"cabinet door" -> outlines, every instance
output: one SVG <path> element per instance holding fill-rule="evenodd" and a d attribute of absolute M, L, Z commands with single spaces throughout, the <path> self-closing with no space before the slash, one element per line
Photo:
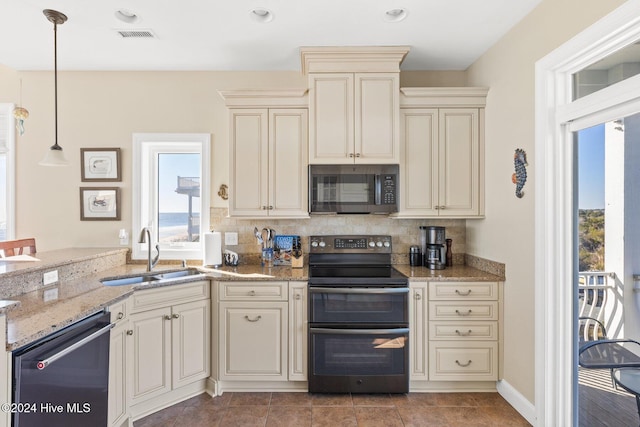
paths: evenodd
<path fill-rule="evenodd" d="M 411 297 L 409 305 L 410 351 L 410 381 L 428 381 L 428 368 L 427 363 L 428 347 L 427 308 L 428 310 L 427 290 L 427 282 L 421 282 L 417 283 L 410 283 Z"/>
<path fill-rule="evenodd" d="M 355 78 L 355 95 L 354 146 L 356 163 L 372 164 L 379 163 L 399 163 L 400 159 L 399 118 L 399 73 L 356 73 Z"/>
<path fill-rule="evenodd" d="M 308 160 L 308 115 L 306 109 L 269 109 L 269 179 L 268 183 L 269 191 L 269 216 L 297 216 L 308 217 L 308 174 L 307 170 Z"/>
<path fill-rule="evenodd" d="M 479 126 L 479 112 L 477 108 L 450 108 L 440 109 L 439 116 L 440 125 L 439 130 L 439 174 L 440 178 L 439 191 L 439 205 L 440 215 L 447 216 L 479 216 L 480 178 L 480 149 Z"/>
<path fill-rule="evenodd" d="M 308 334 L 307 325 L 307 288 L 308 286 L 306 282 L 290 282 L 289 291 L 289 371 L 288 378 L 291 381 L 307 381 L 307 338 Z"/>
<path fill-rule="evenodd" d="M 438 190 L 438 109 L 423 109 L 401 109 L 401 153 L 402 161 L 400 191 L 400 203 L 398 216 L 411 217 L 438 216 Z"/>
<path fill-rule="evenodd" d="M 220 380 L 287 380 L 287 342 L 288 318 L 286 302 L 251 303 L 239 302 L 220 303 L 219 333 L 221 342 L 219 359 L 220 363 Z"/>
<path fill-rule="evenodd" d="M 322 73 L 320 74 L 310 74 L 309 79 L 309 164 L 352 164 L 354 160 L 354 77 L 353 73 Z"/>
<path fill-rule="evenodd" d="M 128 417 L 128 389 L 126 381 L 127 375 L 127 331 L 129 328 L 129 320 L 120 322 L 111 331 L 110 337 L 108 405 L 108 426 L 120 426 Z"/>
<path fill-rule="evenodd" d="M 210 369 L 210 300 L 201 300 L 172 307 L 171 323 L 172 331 L 172 385 L 174 389 L 200 379 L 208 377 Z"/>
<path fill-rule="evenodd" d="M 171 309 L 167 307 L 143 312 L 132 315 L 130 325 L 133 332 L 133 342 L 130 353 L 130 359 L 133 363 L 130 387 L 132 404 L 142 402 L 171 390 Z"/>
<path fill-rule="evenodd" d="M 266 109 L 233 109 L 230 113 L 231 120 L 230 127 L 230 178 L 229 215 L 234 216 L 267 216 L 269 203 L 268 198 L 268 118 Z"/>

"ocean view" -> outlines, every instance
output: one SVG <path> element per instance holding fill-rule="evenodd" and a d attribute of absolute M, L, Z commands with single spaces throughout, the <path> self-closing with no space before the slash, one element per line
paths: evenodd
<path fill-rule="evenodd" d="M 162 242 L 188 241 L 188 231 L 189 215 L 187 212 L 179 213 L 172 212 L 170 213 L 159 213 L 159 240 Z M 199 213 L 193 213 L 193 225 L 194 241 L 197 241 L 199 232 Z"/>

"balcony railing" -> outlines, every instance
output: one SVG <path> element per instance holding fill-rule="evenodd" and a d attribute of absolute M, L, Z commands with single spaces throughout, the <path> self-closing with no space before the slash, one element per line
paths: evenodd
<path fill-rule="evenodd" d="M 578 289 L 579 295 L 579 299 L 578 316 L 594 318 L 602 322 L 608 329 L 612 319 L 606 314 L 611 311 L 611 307 L 618 307 L 616 288 L 616 277 L 615 273 L 605 272 L 580 272 Z M 585 336 L 583 337 L 586 341 L 588 330 L 600 336 L 604 335 L 598 323 L 586 321 L 582 332 Z"/>

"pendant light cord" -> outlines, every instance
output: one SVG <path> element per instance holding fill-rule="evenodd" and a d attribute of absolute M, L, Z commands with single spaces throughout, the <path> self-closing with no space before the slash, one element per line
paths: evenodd
<path fill-rule="evenodd" d="M 54 93 L 55 105 L 54 109 L 55 127 L 55 134 L 54 145 L 51 149 L 60 149 L 58 143 L 58 91 L 57 84 L 58 80 L 57 73 L 57 24 L 58 23 L 54 22 Z"/>

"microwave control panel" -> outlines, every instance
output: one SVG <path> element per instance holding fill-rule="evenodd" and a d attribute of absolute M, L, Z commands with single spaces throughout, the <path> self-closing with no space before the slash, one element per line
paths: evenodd
<path fill-rule="evenodd" d="M 382 187 L 382 204 L 396 204 L 396 175 L 381 175 Z"/>

